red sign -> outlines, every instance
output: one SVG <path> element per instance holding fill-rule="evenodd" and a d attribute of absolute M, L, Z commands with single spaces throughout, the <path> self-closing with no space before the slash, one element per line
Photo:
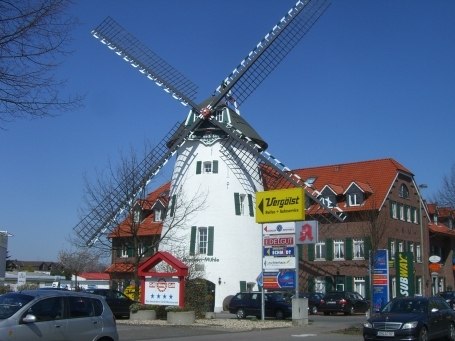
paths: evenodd
<path fill-rule="evenodd" d="M 293 245 L 294 243 L 294 235 L 272 235 L 268 236 L 264 236 L 263 239 L 263 246 L 280 246 Z"/>
<path fill-rule="evenodd" d="M 437 263 L 433 263 L 429 265 L 430 272 L 431 271 L 436 272 L 440 270 L 441 269 L 441 265 Z"/>

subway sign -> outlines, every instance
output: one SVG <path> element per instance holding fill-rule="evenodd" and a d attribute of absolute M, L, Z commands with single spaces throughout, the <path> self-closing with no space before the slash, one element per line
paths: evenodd
<path fill-rule="evenodd" d="M 299 221 L 305 219 L 304 200 L 305 196 L 303 187 L 289 189 L 258 192 L 256 194 L 256 223 L 262 223 L 283 222 L 290 221 Z"/>
<path fill-rule="evenodd" d="M 396 295 L 398 297 L 410 297 L 414 296 L 414 290 L 415 286 L 414 281 L 413 256 L 412 252 L 397 252 L 395 259 L 396 279 L 397 277 L 396 290 L 397 290 Z"/>

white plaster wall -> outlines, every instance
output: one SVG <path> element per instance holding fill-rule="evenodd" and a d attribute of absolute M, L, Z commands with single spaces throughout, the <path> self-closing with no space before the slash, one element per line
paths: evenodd
<path fill-rule="evenodd" d="M 209 147 L 198 141 L 187 141 L 178 152 L 172 180 L 171 193 L 178 192 L 177 187 L 182 185 L 182 190 L 187 198 L 197 191 L 206 192 L 206 207 L 202 212 L 198 212 L 185 227 L 178 232 L 182 237 L 187 239 L 186 244 L 189 248 L 190 242 L 189 238 L 191 226 L 205 227 L 214 226 L 214 255 L 206 257 L 216 261 L 205 261 L 205 269 L 206 279 L 216 284 L 215 305 L 215 312 L 221 311 L 224 298 L 229 295 L 233 295 L 240 290 L 240 281 L 255 282 L 262 269 L 262 238 L 261 225 L 255 223 L 255 217 L 249 217 L 248 199 L 245 198 L 244 215 L 235 216 L 234 193 L 253 194 L 253 204 L 255 204 L 255 191 L 262 191 L 263 187 L 240 167 L 237 150 L 227 147 L 228 153 L 221 154 L 221 150 L 226 141 L 219 140 Z M 196 174 L 196 161 L 212 161 L 218 159 L 218 174 L 210 173 L 204 174 L 202 165 L 202 174 Z M 218 285 L 219 277 L 223 283 Z"/>

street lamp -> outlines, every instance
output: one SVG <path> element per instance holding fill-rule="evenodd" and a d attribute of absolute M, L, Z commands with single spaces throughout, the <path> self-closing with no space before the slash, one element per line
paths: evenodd
<path fill-rule="evenodd" d="M 419 190 L 420 208 L 420 226 L 421 240 L 420 253 L 421 253 L 422 271 L 421 284 L 422 290 L 422 294 L 425 295 L 425 276 L 424 257 L 424 244 L 423 223 L 423 212 L 422 214 L 423 208 L 423 202 L 422 197 L 420 191 L 420 189 L 424 189 L 427 188 L 427 184 L 422 184 L 420 185 L 419 186 Z"/>

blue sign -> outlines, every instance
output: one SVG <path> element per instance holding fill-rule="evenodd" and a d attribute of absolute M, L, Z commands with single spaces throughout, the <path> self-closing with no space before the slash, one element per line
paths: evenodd
<path fill-rule="evenodd" d="M 263 279 L 263 287 L 266 289 L 295 289 L 296 283 L 296 270 L 283 269 L 281 270 L 264 271 L 262 281 Z"/>
<path fill-rule="evenodd" d="M 372 275 L 373 299 L 373 310 L 381 310 L 384 306 L 389 300 L 389 293 L 388 289 L 389 285 L 388 258 L 388 250 L 380 249 L 376 251 L 375 257 L 373 263 L 374 267 Z M 371 254 L 370 257 L 371 260 Z"/>
<path fill-rule="evenodd" d="M 277 247 L 264 247 L 263 250 L 263 255 L 266 256 L 294 256 L 295 254 L 295 247 L 293 246 L 279 246 Z"/>

